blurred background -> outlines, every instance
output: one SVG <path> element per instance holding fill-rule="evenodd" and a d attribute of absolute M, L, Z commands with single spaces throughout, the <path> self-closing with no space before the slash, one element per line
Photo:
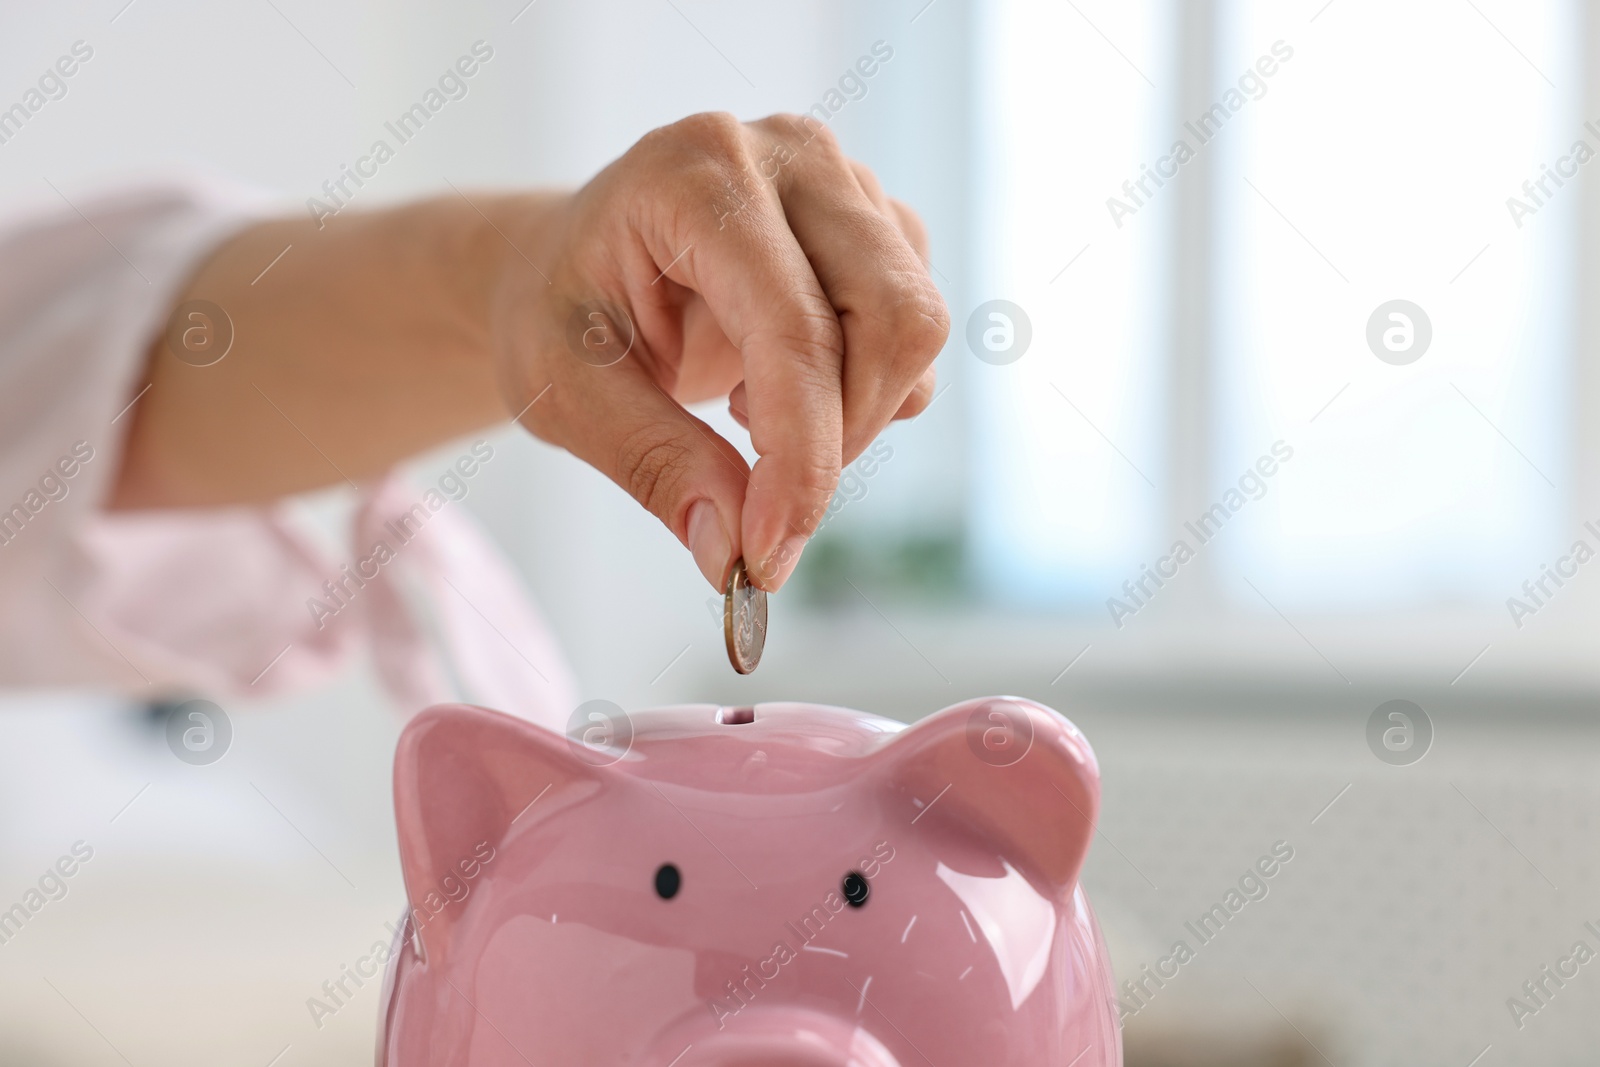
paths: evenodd
<path fill-rule="evenodd" d="M 884 435 L 877 462 L 847 471 L 835 509 L 773 610 L 766 659 L 748 679 L 728 670 L 713 595 L 675 540 L 601 476 L 519 432 L 504 432 L 466 502 L 517 563 L 570 653 L 583 696 L 638 707 L 685 701 L 817 700 L 912 719 L 973 694 L 1019 692 L 1063 710 L 1095 742 L 1105 781 L 1102 826 L 1084 876 L 1122 977 L 1136 977 L 1280 840 L 1295 851 L 1269 890 L 1124 1021 L 1129 1065 L 1591 1064 L 1600 1036 L 1600 965 L 1585 967 L 1540 1004 L 1522 986 L 1600 929 L 1600 718 L 1600 570 L 1569 562 L 1576 540 L 1600 550 L 1600 384 L 1595 367 L 1597 187 L 1584 163 L 1600 148 L 1599 23 L 1590 4 L 1501 0 L 951 0 L 753 5 L 707 0 L 471 0 L 450 4 L 108 0 L 15 7 L 0 38 L 0 96 L 7 104 L 77 40 L 95 50 L 69 88 L 0 148 L 0 204 L 18 211 L 136 179 L 202 171 L 263 188 L 294 213 L 479 39 L 495 57 L 361 194 L 360 207 L 461 187 L 579 184 L 650 129 L 701 110 L 823 112 L 847 149 L 924 217 L 954 326 L 931 410 Z M 0 1064 L 326 1065 L 370 1063 L 378 982 L 317 1026 L 305 1002 L 380 939 L 403 905 L 388 792 L 389 760 L 402 718 L 362 667 L 321 692 L 228 709 L 235 733 L 226 759 L 198 768 L 171 758 L 156 714 L 101 694 L 11 693 L 0 699 L 0 908 L 80 840 L 94 856 L 0 954 Z M 333 530 L 349 501 L 334 491 L 305 502 L 307 520 Z M 415 464 L 432 481 L 459 449 Z M 703 415 L 737 441 L 735 424 L 715 409 Z M 865 79 L 857 60 L 891 52 Z"/>

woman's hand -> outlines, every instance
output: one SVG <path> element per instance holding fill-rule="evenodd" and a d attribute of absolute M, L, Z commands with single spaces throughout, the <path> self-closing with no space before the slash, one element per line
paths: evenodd
<path fill-rule="evenodd" d="M 924 265 L 925 232 L 913 212 L 885 196 L 871 171 L 845 158 L 829 129 L 814 120 L 780 116 L 745 125 L 726 115 L 706 113 L 654 131 L 567 201 L 520 218 L 516 198 L 499 201 L 490 215 L 507 238 L 493 332 L 507 406 L 531 432 L 574 453 L 614 479 L 690 547 L 703 574 L 718 589 L 741 554 L 758 584 L 773 591 L 787 579 L 831 499 L 843 464 L 854 460 L 890 421 L 919 413 L 933 396 L 932 362 L 949 333 L 947 310 Z M 758 460 L 750 469 L 736 450 L 680 405 L 722 396 L 750 435 Z"/>
<path fill-rule="evenodd" d="M 147 386 L 139 382 L 113 505 L 126 509 L 254 502 L 338 482 L 374 478 L 405 457 L 512 415 L 539 437 L 568 449 L 618 482 L 689 547 L 706 578 L 720 590 L 735 558 L 743 556 L 758 585 L 773 591 L 787 579 L 828 504 L 840 473 L 892 419 L 918 413 L 933 397 L 932 362 L 949 332 L 947 311 L 924 266 L 925 232 L 912 212 L 886 197 L 870 172 L 846 159 L 826 126 L 782 116 L 747 125 L 724 115 L 699 115 L 651 133 L 576 194 L 461 192 L 386 210 L 273 220 L 245 228 L 213 253 L 173 302 L 175 317 L 191 301 L 206 301 L 228 319 L 233 347 L 217 362 L 179 357 L 164 332 L 151 346 Z M 738 451 L 680 405 L 722 396 L 750 434 L 759 461 L 749 469 Z"/>

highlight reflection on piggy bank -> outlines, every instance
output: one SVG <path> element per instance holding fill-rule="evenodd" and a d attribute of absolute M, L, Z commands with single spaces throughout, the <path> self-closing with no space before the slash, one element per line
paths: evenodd
<path fill-rule="evenodd" d="M 872 715 L 814 705 L 686 706 L 637 713 L 587 741 L 480 708 L 441 705 L 417 716 L 399 741 L 395 786 L 402 864 L 411 910 L 387 975 L 378 1052 L 379 1067 L 525 1067 L 529 1065 L 968 1067 L 1121 1064 L 1112 979 L 1098 928 L 1077 879 L 1098 812 L 1098 771 L 1087 740 L 1059 714 L 1022 699 L 989 697 L 948 708 L 910 727 Z"/>

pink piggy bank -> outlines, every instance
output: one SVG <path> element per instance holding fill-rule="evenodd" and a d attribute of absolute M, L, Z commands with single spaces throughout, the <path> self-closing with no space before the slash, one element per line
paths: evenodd
<path fill-rule="evenodd" d="M 1098 769 L 1088 741 L 1061 715 L 1023 699 L 987 698 L 950 707 L 912 726 L 844 709 L 783 702 L 735 708 L 683 706 L 626 715 L 610 704 L 572 738 L 493 711 L 458 705 L 429 708 L 408 725 L 398 745 L 395 788 L 402 867 L 411 908 L 388 964 L 377 1057 L 380 1067 L 734 1067 L 739 1064 L 790 1067 L 1097 1067 L 1122 1063 L 1111 973 L 1098 927 L 1077 879 L 1094 827 L 1099 795 Z"/>

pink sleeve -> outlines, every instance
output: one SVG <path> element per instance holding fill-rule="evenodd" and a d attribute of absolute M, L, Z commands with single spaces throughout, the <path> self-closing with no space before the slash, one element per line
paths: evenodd
<path fill-rule="evenodd" d="M 234 190 L 176 184 L 64 204 L 59 211 L 0 221 L 0 686 L 108 686 L 151 697 L 197 691 L 216 698 L 279 692 L 320 681 L 369 643 L 382 678 L 404 711 L 465 696 L 563 729 L 574 691 L 557 646 L 501 555 L 460 506 L 449 501 L 380 567 L 370 562 L 357 574 L 389 522 L 421 497 L 394 479 L 363 494 L 345 561 L 325 558 L 275 507 L 107 514 L 101 510 L 118 468 L 122 438 L 142 389 L 145 355 L 176 293 L 212 247 L 262 214 L 258 201 Z"/>

